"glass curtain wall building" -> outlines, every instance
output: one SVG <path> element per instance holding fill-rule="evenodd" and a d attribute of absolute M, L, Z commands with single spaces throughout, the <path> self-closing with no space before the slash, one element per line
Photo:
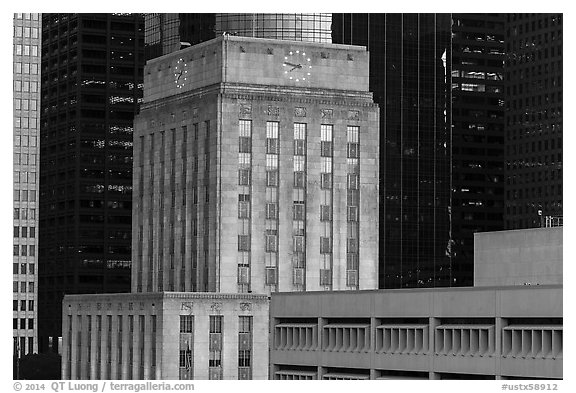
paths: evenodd
<path fill-rule="evenodd" d="M 452 180 L 453 184 L 452 205 L 452 235 L 454 242 L 451 249 L 453 264 L 454 284 L 461 286 L 472 286 L 474 271 L 474 232 L 498 231 L 504 229 L 503 213 L 504 207 L 504 84 L 503 76 L 504 60 L 504 14 L 452 14 L 453 19 L 452 52 Z"/>
<path fill-rule="evenodd" d="M 132 145 L 133 121 L 142 96 L 143 70 L 144 61 L 143 50 L 144 22 L 141 14 L 42 14 L 41 96 L 40 173 L 39 315 L 39 337 L 42 350 L 57 347 L 56 337 L 61 336 L 62 299 L 64 294 L 128 292 L 130 288 L 132 199 Z"/>
<path fill-rule="evenodd" d="M 451 14 L 332 14 L 332 42 L 367 46 L 370 53 L 370 90 L 374 92 L 374 99 L 380 106 L 381 157 L 380 164 L 380 213 L 379 288 L 452 286 L 456 281 L 453 275 L 451 260 L 450 194 L 451 184 Z"/>
<path fill-rule="evenodd" d="M 505 191 L 505 225 L 507 229 L 528 228 L 560 224 L 563 210 L 563 201 L 562 168 L 563 164 L 562 109 L 562 14 L 507 14 L 506 19 L 506 106 L 505 119 L 506 129 L 505 174 L 506 178 Z"/>
<path fill-rule="evenodd" d="M 310 14 L 268 14 L 201 13 L 197 14 L 181 13 L 164 14 L 158 13 L 150 13 L 145 15 L 145 30 L 146 56 L 147 60 L 167 54 L 187 46 L 194 45 L 214 38 L 218 35 L 226 34 L 251 37 L 327 43 L 331 42 L 331 14 L 314 13 Z"/>
<path fill-rule="evenodd" d="M 37 280 L 38 214 L 38 152 L 40 101 L 40 52 L 41 48 L 40 31 L 41 27 L 40 14 L 26 13 L 15 13 L 13 19 L 13 174 L 13 342 L 13 353 L 20 356 L 36 353 L 38 348 L 37 337 L 38 284 Z"/>

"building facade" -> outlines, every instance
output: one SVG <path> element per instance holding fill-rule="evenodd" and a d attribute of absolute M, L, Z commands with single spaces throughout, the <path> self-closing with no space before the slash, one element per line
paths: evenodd
<path fill-rule="evenodd" d="M 135 14 L 42 14 L 42 48 L 41 79 L 42 110 L 40 118 L 40 199 L 39 290 L 39 332 L 42 350 L 49 348 L 56 349 L 61 330 L 61 306 L 64 293 L 126 292 L 130 291 L 132 176 L 132 145 L 133 119 L 142 96 L 143 48 L 143 17 Z"/>
<path fill-rule="evenodd" d="M 278 291 L 298 291 L 375 289 L 377 284 L 378 108 L 368 90 L 368 54 L 363 47 L 244 38 L 226 35 L 148 62 L 145 69 L 144 100 L 135 122 L 134 147 L 133 239 L 132 294 L 66 295 L 63 308 L 63 376 L 74 379 L 268 379 L 268 294 Z"/>
<path fill-rule="evenodd" d="M 317 379 L 322 380 L 347 379 L 563 379 L 563 346 L 562 285 L 526 286 L 381 290 L 377 291 L 296 293 L 273 294 L 270 305 L 270 379 Z"/>
<path fill-rule="evenodd" d="M 452 203 L 452 244 L 451 249 L 453 272 L 457 286 L 471 286 L 473 282 L 474 258 L 474 233 L 479 232 L 496 231 L 504 229 L 504 61 L 504 28 L 505 14 L 452 14 Z"/>
<path fill-rule="evenodd" d="M 451 19 L 450 14 L 332 14 L 332 43 L 365 45 L 370 53 L 370 89 L 374 94 L 374 100 L 381 106 L 380 127 L 381 142 L 380 155 L 380 246 L 379 288 L 429 287 L 458 285 L 458 281 L 454 274 L 449 249 L 451 245 L 450 219 L 451 157 Z"/>
<path fill-rule="evenodd" d="M 364 48 L 241 38 L 225 36 L 173 55 L 148 61 L 143 108 L 136 121 L 134 170 L 136 179 L 133 218 L 134 257 L 132 287 L 135 292 L 165 291 L 214 291 L 230 293 L 376 288 L 377 252 L 378 107 L 373 104 L 368 88 L 368 55 Z"/>
<path fill-rule="evenodd" d="M 123 380 L 264 379 L 268 379 L 268 312 L 269 300 L 266 295 L 244 294 L 220 294 L 165 292 L 160 293 L 84 295 L 66 295 L 63 306 L 62 379 Z"/>
<path fill-rule="evenodd" d="M 14 29 L 13 38 L 13 173 L 14 178 L 13 187 L 13 327 L 14 355 L 32 354 L 38 352 L 38 282 L 37 278 L 38 268 L 38 202 L 39 190 L 38 186 L 40 98 L 40 78 L 41 26 L 40 13 L 15 13 L 13 20 Z"/>
<path fill-rule="evenodd" d="M 514 230 L 480 233 L 475 234 L 475 257 L 474 286 L 544 285 L 561 285 L 563 281 L 563 227 L 555 227 L 551 228 L 534 228 L 522 230 Z"/>
<path fill-rule="evenodd" d="M 561 217 L 563 212 L 562 159 L 562 44 L 562 14 L 506 14 L 506 109 L 505 174 L 506 178 L 505 191 L 505 229 L 515 229 L 545 226 L 546 217 Z"/>

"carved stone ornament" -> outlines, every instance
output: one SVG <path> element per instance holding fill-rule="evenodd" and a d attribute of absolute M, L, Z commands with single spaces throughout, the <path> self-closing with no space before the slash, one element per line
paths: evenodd
<path fill-rule="evenodd" d="M 294 116 L 299 117 L 306 117 L 306 108 L 302 107 L 295 107 L 294 110 Z"/>
<path fill-rule="evenodd" d="M 244 302 L 240 303 L 240 309 L 243 311 L 251 311 L 252 309 L 252 303 L 247 302 Z"/>
<path fill-rule="evenodd" d="M 331 119 L 333 116 L 333 109 L 321 109 L 321 118 L 326 119 Z"/>
<path fill-rule="evenodd" d="M 240 116 L 251 116 L 252 109 L 251 105 L 247 104 L 241 104 L 240 107 Z"/>
<path fill-rule="evenodd" d="M 348 113 L 348 120 L 356 120 L 356 121 L 360 120 L 360 112 L 356 110 L 349 110 Z"/>
<path fill-rule="evenodd" d="M 191 315 L 193 311 L 193 302 L 182 302 L 181 305 L 181 311 L 184 311 Z"/>
<path fill-rule="evenodd" d="M 193 119 L 199 118 L 198 117 L 198 108 L 193 108 L 192 111 L 192 115 Z"/>
<path fill-rule="evenodd" d="M 267 109 L 267 115 L 269 116 L 273 116 L 278 117 L 279 115 L 279 108 L 280 107 L 276 106 L 269 105 Z"/>
<path fill-rule="evenodd" d="M 211 304 L 210 309 L 213 312 L 220 313 L 222 309 L 222 303 L 218 302 L 215 302 Z"/>
<path fill-rule="evenodd" d="M 102 308 L 102 306 L 100 302 L 96 303 L 96 306 L 97 310 L 101 310 Z"/>

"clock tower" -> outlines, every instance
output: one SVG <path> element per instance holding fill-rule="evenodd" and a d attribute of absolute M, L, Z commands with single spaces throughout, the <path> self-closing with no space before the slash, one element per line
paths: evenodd
<path fill-rule="evenodd" d="M 132 288 L 137 292 L 172 291 L 210 291 L 232 293 L 268 293 L 281 291 L 377 289 L 378 244 L 379 110 L 368 89 L 368 53 L 364 47 L 226 36 L 222 37 L 149 61 L 145 70 L 144 101 L 135 123 L 134 158 L 135 187 Z"/>

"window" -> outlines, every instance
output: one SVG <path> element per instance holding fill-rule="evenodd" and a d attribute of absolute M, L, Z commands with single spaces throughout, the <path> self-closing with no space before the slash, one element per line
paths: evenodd
<path fill-rule="evenodd" d="M 242 153 L 251 153 L 251 137 L 246 137 L 240 136 L 239 139 L 239 152 Z"/>
<path fill-rule="evenodd" d="M 277 187 L 278 185 L 278 171 L 276 170 L 267 171 L 266 172 L 266 186 L 269 187 Z"/>
<path fill-rule="evenodd" d="M 321 156 L 324 157 L 332 157 L 332 141 L 321 141 Z"/>
<path fill-rule="evenodd" d="M 239 194 L 238 199 L 239 199 L 238 206 L 238 218 L 249 218 L 250 210 L 250 195 L 248 194 Z"/>
<path fill-rule="evenodd" d="M 266 141 L 266 152 L 267 154 L 271 154 L 278 155 L 279 153 L 279 147 L 278 140 L 277 138 L 271 139 L 273 138 L 267 138 Z"/>
<path fill-rule="evenodd" d="M 347 175 L 348 185 L 348 189 L 353 190 L 357 190 L 358 188 L 359 178 L 358 174 L 354 173 L 350 173 Z"/>
<path fill-rule="evenodd" d="M 301 221 L 305 219 L 305 208 L 304 202 L 294 202 L 293 209 L 293 219 L 296 220 L 301 220 Z"/>
<path fill-rule="evenodd" d="M 305 244 L 304 236 L 294 236 L 293 239 L 293 251 L 302 253 L 304 252 Z"/>
<path fill-rule="evenodd" d="M 305 157 L 303 156 L 294 156 L 293 160 L 294 168 L 293 168 L 295 172 L 301 172 L 305 171 Z"/>
<path fill-rule="evenodd" d="M 298 171 L 300 172 L 294 172 L 294 188 L 302 189 L 305 188 L 305 172 Z"/>
<path fill-rule="evenodd" d="M 306 154 L 306 141 L 304 140 L 295 139 L 294 142 L 294 155 L 297 156 L 305 156 Z"/>
<path fill-rule="evenodd" d="M 332 219 L 332 206 L 328 205 L 321 205 L 320 208 L 320 220 L 323 221 L 331 221 Z"/>
<path fill-rule="evenodd" d="M 239 185 L 250 185 L 251 178 L 250 174 L 251 175 L 250 169 L 240 169 L 239 172 Z"/>
<path fill-rule="evenodd" d="M 250 251 L 250 239 L 249 235 L 238 235 L 238 251 Z"/>
<path fill-rule="evenodd" d="M 268 252 L 277 252 L 277 237 L 276 233 L 267 233 L 265 236 L 265 251 Z M 266 232 L 276 232 L 276 230 L 269 230 Z"/>
<path fill-rule="evenodd" d="M 332 187 L 332 173 L 321 173 L 321 188 L 324 189 L 331 189 Z"/>
<path fill-rule="evenodd" d="M 358 221 L 358 207 L 356 206 L 348 206 L 347 219 L 347 221 L 351 222 L 355 222 Z"/>
<path fill-rule="evenodd" d="M 359 147 L 358 143 L 354 143 L 352 142 L 347 144 L 348 158 L 359 158 Z"/>
<path fill-rule="evenodd" d="M 331 242 L 331 238 L 327 237 L 321 237 L 320 240 L 320 253 L 323 254 L 331 254 L 332 252 Z"/>
<path fill-rule="evenodd" d="M 193 315 L 180 315 L 180 333 L 192 333 L 193 331 Z"/>
<path fill-rule="evenodd" d="M 22 227 L 21 230 L 21 237 L 25 238 L 28 237 L 28 228 L 26 227 Z"/>
<path fill-rule="evenodd" d="M 266 203 L 266 219 L 277 219 L 277 203 Z"/>
<path fill-rule="evenodd" d="M 19 228 L 18 226 L 14 226 L 13 229 L 14 233 L 13 231 L 13 237 L 17 238 L 18 236 L 19 238 Z"/>
<path fill-rule="evenodd" d="M 211 315 L 210 317 L 209 315 L 209 333 L 222 333 L 222 324 L 223 316 L 218 315 L 218 316 Z"/>

